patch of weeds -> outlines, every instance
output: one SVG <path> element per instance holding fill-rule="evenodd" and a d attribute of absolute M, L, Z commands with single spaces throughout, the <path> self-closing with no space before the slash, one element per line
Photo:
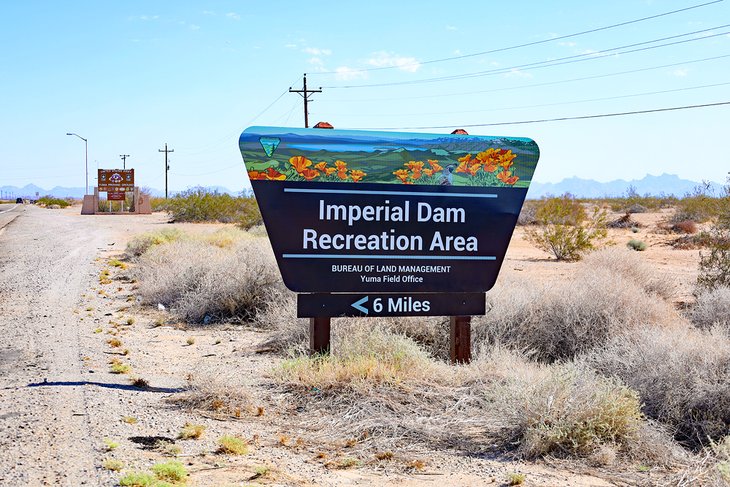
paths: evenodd
<path fill-rule="evenodd" d="M 142 389 L 146 389 L 150 386 L 148 381 L 147 380 L 143 378 L 137 377 L 138 378 L 131 379 L 131 385 L 138 388 Z"/>
<path fill-rule="evenodd" d="M 121 351 L 122 355 L 126 356 L 130 354 L 130 350 L 129 349 L 125 349 L 122 352 Z"/>
<path fill-rule="evenodd" d="M 123 422 L 129 424 L 134 424 L 138 423 L 138 419 L 136 417 L 130 416 L 124 416 L 122 419 Z"/>
<path fill-rule="evenodd" d="M 194 337 L 188 337 L 186 341 L 187 345 L 190 346 L 194 345 L 196 340 L 195 339 Z"/>
<path fill-rule="evenodd" d="M 627 243 L 627 247 L 633 250 L 638 251 L 642 251 L 646 250 L 647 246 L 644 242 L 636 239 L 632 239 Z"/>
<path fill-rule="evenodd" d="M 254 475 L 248 478 L 250 479 L 247 480 L 253 480 L 261 478 L 263 478 L 271 476 L 272 472 L 271 468 L 267 466 L 259 466 L 254 469 Z"/>
<path fill-rule="evenodd" d="M 145 472 L 136 471 L 125 474 L 119 481 L 119 485 L 122 487 L 158 487 L 157 477 L 152 474 Z"/>
<path fill-rule="evenodd" d="M 383 451 L 385 452 L 380 452 L 375 454 L 375 458 L 380 461 L 384 461 L 393 459 L 394 455 L 395 454 L 391 451 Z"/>
<path fill-rule="evenodd" d="M 108 269 L 104 269 L 101 273 L 99 279 L 99 283 L 103 285 L 111 283 L 110 274 Z"/>
<path fill-rule="evenodd" d="M 244 440 L 235 436 L 225 435 L 218 440 L 218 444 L 219 446 L 217 452 L 219 453 L 235 455 L 243 455 L 248 454 L 249 451 L 247 442 Z"/>
<path fill-rule="evenodd" d="M 116 442 L 108 438 L 105 438 L 102 440 L 104 444 L 104 449 L 107 451 L 112 451 L 117 448 L 119 447 L 119 443 Z"/>
<path fill-rule="evenodd" d="M 114 374 L 127 374 L 131 372 L 131 366 L 128 364 L 126 364 L 117 359 L 113 359 L 110 363 L 110 372 Z"/>
<path fill-rule="evenodd" d="M 134 324 L 136 322 L 135 318 L 131 317 L 130 317 L 126 319 L 125 323 L 130 326 Z"/>
<path fill-rule="evenodd" d="M 85 310 L 88 312 L 94 311 L 94 308 L 92 307 L 87 307 Z"/>
<path fill-rule="evenodd" d="M 426 468 L 426 463 L 422 460 L 417 460 L 419 459 L 408 462 L 407 467 L 411 470 L 418 471 L 422 471 Z"/>
<path fill-rule="evenodd" d="M 363 463 L 361 461 L 355 458 L 351 457 L 344 457 L 334 464 L 334 467 L 340 469 L 345 469 L 354 468 L 359 466 Z"/>
<path fill-rule="evenodd" d="M 257 406 L 255 416 L 259 417 L 264 415 L 265 413 L 265 408 L 261 406 Z"/>
<path fill-rule="evenodd" d="M 182 453 L 182 448 L 172 442 L 168 441 L 158 441 L 155 446 L 155 450 L 159 451 L 162 454 L 166 456 L 170 456 L 174 457 Z"/>
<path fill-rule="evenodd" d="M 507 485 L 511 486 L 522 485 L 524 482 L 526 478 L 524 474 L 518 473 L 511 473 L 507 475 Z"/>
<path fill-rule="evenodd" d="M 117 338 L 113 338 L 107 341 L 107 343 L 112 347 L 117 348 L 122 346 L 122 341 Z"/>
<path fill-rule="evenodd" d="M 101 328 L 96 328 L 94 331 L 95 335 L 96 334 L 102 333 L 103 329 Z"/>
<path fill-rule="evenodd" d="M 127 264 L 117 259 L 113 259 L 109 260 L 109 265 L 113 267 L 119 268 L 123 270 L 127 270 L 128 266 Z"/>
<path fill-rule="evenodd" d="M 108 458 L 103 461 L 102 466 L 104 469 L 117 472 L 122 470 L 124 467 L 124 462 L 118 459 Z"/>
<path fill-rule="evenodd" d="M 204 432 L 206 428 L 204 425 L 188 423 L 185 423 L 177 438 L 184 440 L 189 439 L 199 439 Z"/>
<path fill-rule="evenodd" d="M 282 446 L 288 446 L 291 438 L 288 435 L 284 434 L 280 434 L 278 438 L 278 443 Z"/>

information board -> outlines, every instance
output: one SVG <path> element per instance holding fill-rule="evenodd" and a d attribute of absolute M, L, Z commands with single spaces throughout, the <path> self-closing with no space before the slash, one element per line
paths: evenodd
<path fill-rule="evenodd" d="M 117 193 L 130 192 L 134 190 L 134 169 L 98 169 L 98 192 L 108 192 Z"/>
<path fill-rule="evenodd" d="M 538 145 L 528 138 L 307 129 L 251 127 L 243 132 L 238 143 L 284 282 L 293 291 L 311 293 L 468 293 L 488 291 L 494 284 L 539 157 Z"/>

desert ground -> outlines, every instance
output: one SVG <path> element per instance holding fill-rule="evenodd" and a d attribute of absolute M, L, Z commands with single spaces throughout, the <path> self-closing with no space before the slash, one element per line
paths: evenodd
<path fill-rule="evenodd" d="M 512 481 L 531 486 L 661 485 L 674 472 L 635 465 L 610 468 L 551 458 L 528 461 L 487 453 L 480 454 L 421 445 L 393 452 L 394 461 L 377 461 L 372 454 L 333 437 L 331 443 L 291 424 L 298 411 L 283 400 L 268 374 L 283 358 L 262 350 L 269 333 L 255 328 L 232 324 L 190 325 L 172 319 L 167 311 L 138 302 L 137 285 L 122 268 L 109 264 L 114 259 L 122 259 L 127 242 L 137 234 L 174 227 L 196 234 L 212 233 L 225 224 L 168 224 L 166 214 L 130 216 L 81 216 L 78 206 L 54 210 L 24 205 L 0 215 L 0 471 L 0 486 L 63 485 L 117 485 L 122 473 L 103 466 L 111 459 L 120 462 L 122 471 L 148 469 L 153 463 L 177 458 L 189 471 L 188 486 L 266 485 L 339 486 L 359 485 L 442 486 L 507 485 Z M 639 236 L 649 245 L 642 257 L 677 286 L 673 304 L 679 309 L 690 304 L 697 272 L 698 250 L 676 250 L 667 244 L 673 236 L 652 231 L 666 215 L 660 212 L 631 215 L 644 225 Z M 557 262 L 524 240 L 522 227 L 516 228 L 499 278 L 548 282 L 569 278 L 579 264 Z M 186 395 L 192 381 L 227 384 L 232 391 L 250 391 L 249 397 L 238 397 L 240 408 L 230 415 L 190 408 L 174 400 Z M 232 435 L 246 439 L 250 452 L 239 456 L 216 453 L 218 437 Z M 186 423 L 205 426 L 205 433 L 198 439 L 181 439 L 179 433 Z M 610 239 L 622 246 L 635 235 L 628 228 L 610 231 Z M 109 364 L 115 358 L 131 367 L 124 373 L 112 373 Z M 349 465 L 341 460 L 351 457 L 358 458 Z"/>

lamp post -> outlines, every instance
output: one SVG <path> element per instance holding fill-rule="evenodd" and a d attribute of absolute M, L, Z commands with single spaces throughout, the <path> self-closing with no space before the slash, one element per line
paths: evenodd
<path fill-rule="evenodd" d="M 79 138 L 85 142 L 85 161 L 86 183 L 86 187 L 85 194 L 87 195 L 89 194 L 88 187 L 88 143 L 87 139 L 82 137 L 79 135 L 75 133 L 68 133 L 65 135 L 70 136 L 75 136 Z"/>

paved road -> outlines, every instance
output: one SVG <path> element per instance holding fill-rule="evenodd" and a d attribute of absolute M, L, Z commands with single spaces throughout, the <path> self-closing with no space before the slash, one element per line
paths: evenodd
<path fill-rule="evenodd" d="M 19 215 L 25 211 L 25 205 L 15 204 L 0 204 L 0 231 L 16 218 Z"/>

